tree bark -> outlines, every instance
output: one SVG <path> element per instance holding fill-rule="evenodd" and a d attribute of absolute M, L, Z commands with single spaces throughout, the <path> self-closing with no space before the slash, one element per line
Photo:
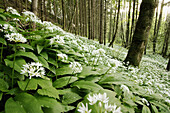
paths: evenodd
<path fill-rule="evenodd" d="M 79 0 L 76 0 L 76 32 L 74 33 L 79 34 Z"/>
<path fill-rule="evenodd" d="M 157 27 L 156 32 L 155 36 L 154 34 L 153 45 L 153 54 L 155 54 L 156 50 L 156 44 L 159 31 L 160 26 L 161 24 L 162 18 L 162 14 L 163 8 L 164 0 L 162 0 L 160 13 Z"/>
<path fill-rule="evenodd" d="M 169 55 L 169 59 L 168 64 L 166 69 L 169 71 L 170 71 L 170 53 Z"/>
<path fill-rule="evenodd" d="M 124 61 L 125 63 L 129 63 L 129 65 L 138 66 L 139 66 L 140 62 L 142 58 L 146 43 L 147 43 L 148 36 L 150 31 L 151 26 L 154 15 L 154 10 L 157 5 L 157 2 L 153 0 L 142 0 L 142 2 L 140 8 L 140 12 L 136 27 L 133 37 L 132 43 L 128 52 L 128 54 L 125 60 Z"/>
<path fill-rule="evenodd" d="M 85 35 L 87 38 L 87 9 L 86 4 L 86 0 L 84 0 L 85 13 Z"/>
<path fill-rule="evenodd" d="M 100 0 L 100 30 L 99 35 L 100 33 L 99 38 L 99 43 L 102 44 L 103 44 L 103 0 Z"/>
<path fill-rule="evenodd" d="M 32 0 L 32 4 L 31 7 L 32 5 L 31 9 L 32 7 L 32 11 L 37 17 L 37 10 L 38 4 L 38 0 Z M 35 31 L 36 25 L 35 21 L 34 23 L 33 21 L 33 31 Z"/>
<path fill-rule="evenodd" d="M 127 26 L 126 33 L 126 41 L 125 48 L 129 46 L 129 38 L 130 24 L 130 20 L 131 6 L 131 0 L 129 1 L 129 5 L 128 18 Z"/>
<path fill-rule="evenodd" d="M 92 39 L 91 34 L 91 0 L 88 0 L 88 39 Z"/>
<path fill-rule="evenodd" d="M 65 31 L 66 27 L 65 25 L 66 23 L 65 10 L 65 0 L 61 0 L 62 4 L 62 10 L 63 22 L 63 28 Z"/>
<path fill-rule="evenodd" d="M 118 2 L 118 10 L 117 15 L 116 28 L 115 32 L 112 38 L 112 41 L 110 42 L 109 47 L 114 43 L 117 33 L 119 20 L 120 8 L 120 0 Z"/>
<path fill-rule="evenodd" d="M 91 37 L 94 41 L 94 0 L 91 0 Z"/>
<path fill-rule="evenodd" d="M 131 30 L 130 35 L 130 43 L 132 40 L 132 38 L 134 30 L 134 25 L 135 27 L 134 22 L 135 10 L 135 6 L 136 0 L 133 0 L 133 7 L 132 20 Z"/>
<path fill-rule="evenodd" d="M 105 11 L 104 22 L 104 45 L 106 45 L 106 29 L 107 31 L 106 26 L 107 21 L 106 23 L 107 11 L 107 0 L 105 0 L 105 8 L 104 13 Z"/>
<path fill-rule="evenodd" d="M 112 32 L 112 11 L 113 13 L 112 9 L 113 11 L 112 0 L 111 2 L 110 6 L 111 4 L 110 16 L 110 20 L 109 33 L 109 37 L 108 42 L 110 42 L 111 38 L 112 34 L 111 36 Z"/>

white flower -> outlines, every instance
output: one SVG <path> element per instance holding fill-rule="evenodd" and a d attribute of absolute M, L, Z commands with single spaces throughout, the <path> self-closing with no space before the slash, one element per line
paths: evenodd
<path fill-rule="evenodd" d="M 56 37 L 50 39 L 50 45 L 55 44 L 64 44 L 65 43 L 64 38 L 64 37 L 57 35 L 56 36 Z"/>
<path fill-rule="evenodd" d="M 10 33 L 12 34 L 3 35 L 7 38 L 9 38 L 7 40 L 16 42 L 20 42 L 24 43 L 27 42 L 26 38 L 24 38 L 21 34 L 17 33 Z"/>
<path fill-rule="evenodd" d="M 86 106 L 82 103 L 80 104 L 83 106 L 79 106 L 78 112 L 79 111 L 81 113 L 91 113 L 92 110 L 90 110 L 92 109 L 88 110 L 88 104 L 86 102 Z"/>
<path fill-rule="evenodd" d="M 83 69 L 80 63 L 76 62 L 71 62 L 70 66 L 68 67 L 72 68 L 74 74 L 79 73 L 81 73 L 82 69 Z"/>
<path fill-rule="evenodd" d="M 144 98 L 142 98 L 142 102 L 148 106 L 149 106 L 149 105 L 148 101 Z"/>
<path fill-rule="evenodd" d="M 12 8 L 13 7 L 8 7 L 6 10 L 6 11 L 19 16 L 21 15 L 17 12 L 18 11 Z"/>
<path fill-rule="evenodd" d="M 120 89 L 122 89 L 122 91 L 129 93 L 129 88 L 125 85 L 121 85 Z"/>
<path fill-rule="evenodd" d="M 88 99 L 90 103 L 88 104 L 93 105 L 99 100 L 96 98 L 98 96 L 95 94 L 92 95 L 94 96 L 88 95 L 90 96 L 86 99 Z"/>
<path fill-rule="evenodd" d="M 60 53 L 61 54 L 57 54 L 59 60 L 63 61 L 63 62 L 67 61 L 68 57 L 66 54 Z"/>
<path fill-rule="evenodd" d="M 33 76 L 38 77 L 42 77 L 42 79 L 45 74 L 45 69 L 43 68 L 41 63 L 37 62 L 38 63 L 32 62 L 30 65 L 30 63 L 23 65 L 23 69 L 21 70 L 21 74 L 23 74 L 30 77 L 29 78 L 30 80 Z"/>
<path fill-rule="evenodd" d="M 106 93 L 103 94 L 103 95 L 99 93 L 97 97 L 97 99 L 104 103 L 107 103 L 109 100 L 109 96 L 108 98 Z"/>
<path fill-rule="evenodd" d="M 104 109 L 108 112 L 111 112 L 114 108 L 114 106 L 113 105 L 109 105 L 107 102 L 104 107 L 106 108 Z"/>
<path fill-rule="evenodd" d="M 112 113 L 123 113 L 121 111 L 121 107 L 120 107 L 116 109 L 117 106 L 115 104 L 112 111 Z"/>

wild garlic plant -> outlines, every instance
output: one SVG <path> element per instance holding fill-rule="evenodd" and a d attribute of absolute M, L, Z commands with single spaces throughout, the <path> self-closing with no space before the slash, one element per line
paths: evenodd
<path fill-rule="evenodd" d="M 109 96 L 108 98 L 106 93 L 101 94 L 100 92 L 99 94 L 95 94 L 91 95 L 89 94 L 87 98 L 88 102 L 89 103 L 85 103 L 85 106 L 81 101 L 81 103 L 78 108 L 77 111 L 81 113 L 92 113 L 90 112 L 95 113 L 122 113 L 121 111 L 121 107 L 117 107 L 117 106 L 118 105 L 114 104 L 115 105 L 109 104 Z M 89 106 L 91 109 L 88 109 Z"/>

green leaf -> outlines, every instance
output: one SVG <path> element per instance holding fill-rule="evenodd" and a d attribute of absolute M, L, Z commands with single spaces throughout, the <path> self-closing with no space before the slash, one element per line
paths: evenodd
<path fill-rule="evenodd" d="M 82 99 L 80 98 L 83 98 L 76 93 L 72 92 L 68 92 L 64 94 L 63 97 L 62 103 L 65 104 L 70 104 L 76 102 L 76 101 Z"/>
<path fill-rule="evenodd" d="M 21 93 L 15 96 L 17 97 L 13 98 L 17 101 L 19 101 L 19 102 L 23 107 L 27 113 L 43 113 L 42 108 L 41 110 L 41 106 L 37 99 L 33 96 L 27 93 Z"/>
<path fill-rule="evenodd" d="M 44 47 L 44 46 L 37 45 L 37 50 L 38 54 L 40 54 Z"/>
<path fill-rule="evenodd" d="M 0 79 L 0 91 L 4 92 L 8 91 L 9 86 L 7 82 L 2 79 Z"/>
<path fill-rule="evenodd" d="M 26 87 L 26 90 L 36 90 L 37 88 L 37 80 L 33 78 L 31 79 L 26 79 L 26 81 L 18 81 L 19 88 L 24 91 Z"/>
<path fill-rule="evenodd" d="M 38 59 L 34 53 L 30 52 L 17 51 L 16 54 L 16 56 L 23 56 L 33 59 L 34 61 L 38 61 Z"/>
<path fill-rule="evenodd" d="M 21 70 L 24 64 L 25 65 L 26 64 L 25 60 L 21 58 L 16 58 L 14 68 L 17 72 L 21 73 Z M 8 67 L 13 68 L 13 61 L 11 61 L 8 59 L 4 59 L 6 66 L 10 66 Z"/>
<path fill-rule="evenodd" d="M 49 57 L 48 61 L 49 63 L 55 65 L 53 66 L 57 66 L 58 65 L 56 61 L 57 60 L 55 60 L 50 57 Z"/>
<path fill-rule="evenodd" d="M 5 44 L 3 45 L 7 45 L 7 43 L 4 38 L 0 37 L 0 43 Z"/>
<path fill-rule="evenodd" d="M 41 52 L 40 55 L 47 60 L 48 60 L 48 56 L 47 52 Z"/>
<path fill-rule="evenodd" d="M 3 94 L 4 93 L 0 92 L 0 101 L 1 101 Z"/>
<path fill-rule="evenodd" d="M 26 112 L 23 107 L 19 102 L 13 100 L 12 96 L 11 98 L 8 99 L 5 104 L 5 113 L 26 113 Z"/>
<path fill-rule="evenodd" d="M 151 104 L 152 111 L 155 113 L 159 113 L 157 108 L 155 108 L 157 107 Z"/>
<path fill-rule="evenodd" d="M 72 106 L 63 105 L 63 107 L 64 111 L 62 112 L 67 112 L 74 109 L 76 107 Z"/>
<path fill-rule="evenodd" d="M 77 79 L 78 81 L 78 77 L 71 76 L 66 76 L 68 77 L 64 77 L 60 78 L 53 82 L 53 86 L 56 88 L 62 88 L 62 87 L 67 85 L 68 81 L 70 82 L 69 83 L 72 83 L 76 81 Z M 70 81 L 68 80 L 70 79 Z M 71 77 L 71 80 L 70 78 Z"/>
<path fill-rule="evenodd" d="M 49 67 L 48 63 L 42 56 L 38 56 L 39 61 L 42 65 L 48 69 L 49 69 Z"/>
<path fill-rule="evenodd" d="M 56 69 L 56 75 L 63 75 L 72 74 L 72 68 L 68 67 L 70 66 L 66 66 L 61 68 Z"/>
<path fill-rule="evenodd" d="M 81 73 L 77 75 L 79 76 L 77 77 L 84 78 L 91 75 L 98 75 L 100 74 L 96 71 L 93 71 L 91 66 L 83 66 L 83 69 Z"/>
<path fill-rule="evenodd" d="M 47 97 L 39 96 L 37 97 L 36 97 L 41 106 L 45 108 L 43 108 L 44 112 L 45 113 L 60 113 L 64 111 L 65 111 L 62 104 L 55 99 Z"/>
<path fill-rule="evenodd" d="M 58 91 L 53 87 L 46 87 L 48 88 L 38 89 L 37 93 L 38 91 L 38 94 L 42 95 L 46 95 L 46 96 L 55 98 L 59 99 Z"/>
<path fill-rule="evenodd" d="M 49 80 L 38 78 L 36 78 L 37 82 L 37 83 L 41 88 L 45 88 L 52 87 L 52 82 Z"/>
<path fill-rule="evenodd" d="M 151 113 L 149 108 L 145 105 L 144 105 L 142 109 L 142 113 Z"/>
<path fill-rule="evenodd" d="M 93 82 L 89 81 L 82 81 L 84 80 L 75 82 L 71 85 L 72 87 L 75 86 L 79 88 L 79 89 L 83 88 L 81 89 L 87 89 L 95 92 L 100 90 L 103 89 L 101 86 Z"/>
<path fill-rule="evenodd" d="M 31 50 L 35 50 L 32 48 L 33 47 L 27 44 L 17 44 L 17 46 L 23 47 Z"/>
<path fill-rule="evenodd" d="M 4 15 L 0 14 L 1 21 L 2 20 L 6 20 L 6 17 Z"/>

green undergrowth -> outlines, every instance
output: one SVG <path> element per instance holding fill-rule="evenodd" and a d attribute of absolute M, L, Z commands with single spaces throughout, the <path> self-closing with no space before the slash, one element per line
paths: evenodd
<path fill-rule="evenodd" d="M 41 22 L 39 19 L 29 12 L 25 14 L 19 15 L 13 11 L 4 12 L 1 8 L 0 11 L 0 54 L 1 52 L 0 61 L 0 113 L 51 113 L 78 112 L 82 104 L 87 104 L 92 113 L 97 113 L 100 106 L 95 107 L 88 102 L 88 96 L 94 94 L 106 94 L 108 98 L 108 104 L 115 105 L 121 108 L 121 112 L 126 113 L 169 113 L 170 97 L 169 78 L 170 73 L 165 70 L 165 66 L 167 65 L 167 60 L 158 55 L 147 55 L 143 56 L 140 68 L 135 68 L 131 66 L 127 66 L 122 61 L 126 58 L 127 50 L 119 46 L 115 45 L 111 48 L 99 44 L 97 41 L 89 40 L 85 37 L 78 36 L 67 32 L 49 22 Z M 33 32 L 33 23 L 36 23 L 36 28 Z M 105 108 L 99 111 L 105 113 Z M 108 110 L 107 113 L 112 112 Z"/>

